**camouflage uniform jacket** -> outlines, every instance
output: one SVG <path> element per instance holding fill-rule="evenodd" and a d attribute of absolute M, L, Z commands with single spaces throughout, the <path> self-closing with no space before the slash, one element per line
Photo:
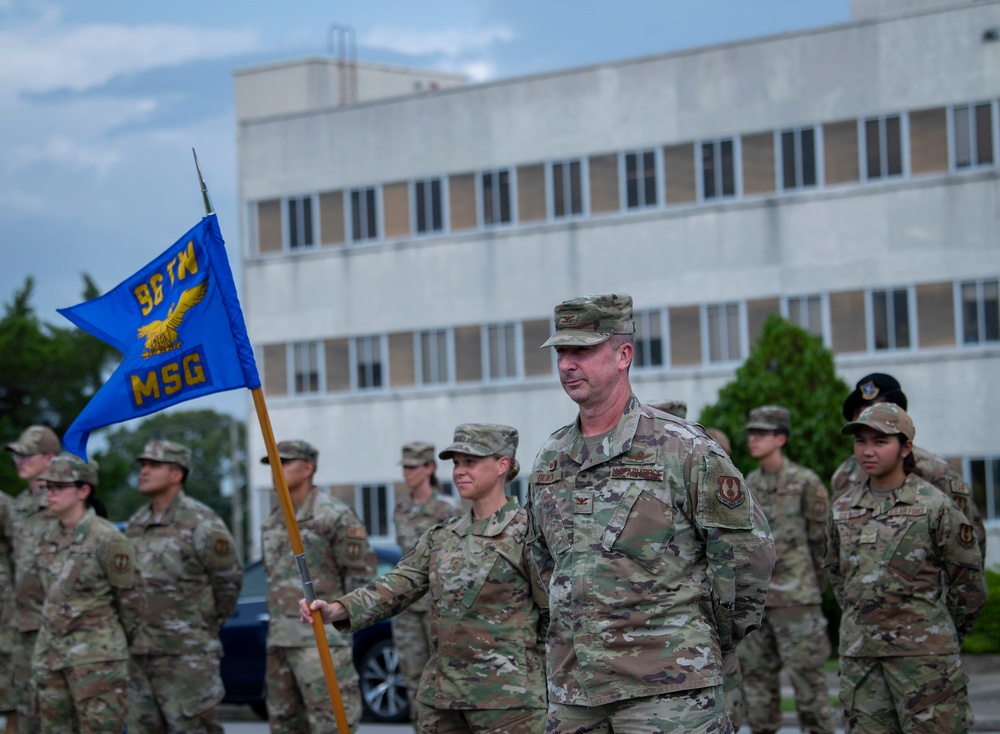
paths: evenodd
<path fill-rule="evenodd" d="M 79 523 L 68 532 L 57 522 L 48 525 L 40 540 L 35 569 L 46 593 L 42 614 L 43 621 L 35 647 L 33 663 L 36 669 L 57 670 L 100 662 L 128 660 L 129 641 L 134 640 L 145 606 L 141 577 L 136 568 L 132 545 L 113 524 L 99 517 L 90 508 Z"/>
<path fill-rule="evenodd" d="M 530 577 L 530 563 L 525 553 L 526 511 L 511 497 L 506 505 L 489 517 L 474 521 L 471 512 L 445 521 L 430 529 L 392 571 L 372 581 L 366 587 L 339 599 L 349 611 L 349 621 L 336 623 L 339 628 L 357 630 L 392 616 L 430 592 L 433 648 L 418 690 L 418 701 L 440 709 L 546 709 L 544 646 L 545 613 Z"/>
<path fill-rule="evenodd" d="M 563 704 L 593 706 L 621 700 L 718 685 L 722 682 L 722 656 L 760 624 L 770 575 L 775 560 L 773 541 L 764 516 L 737 469 L 702 427 L 647 408 L 633 394 L 619 423 L 593 452 L 586 446 L 578 421 L 553 433 L 536 458 L 529 485 L 529 548 L 549 596 L 550 614 L 547 643 L 549 699 Z"/>
<path fill-rule="evenodd" d="M 147 611 L 132 653 L 140 655 L 222 655 L 218 632 L 225 621 L 235 610 L 242 583 L 242 570 L 235 554 L 233 538 L 222 520 L 212 509 L 181 491 L 159 517 L 154 516 L 151 504 L 141 507 L 129 520 L 125 535 L 132 539 L 147 592 Z"/>
<path fill-rule="evenodd" d="M 840 655 L 847 657 L 877 657 L 958 654 L 961 641 L 974 624 L 986 600 L 981 561 L 972 526 L 958 508 L 940 491 L 912 474 L 885 500 L 873 494 L 868 481 L 849 490 L 834 502 L 828 526 L 828 547 L 826 564 L 833 589 L 843 611 L 840 634 Z"/>
<path fill-rule="evenodd" d="M 952 499 L 969 520 L 975 531 L 980 551 L 985 559 L 986 535 L 983 518 L 971 495 L 970 489 L 960 473 L 944 459 L 924 449 L 914 446 L 911 452 L 915 462 L 914 475 L 926 481 Z M 831 478 L 831 496 L 835 500 L 850 488 L 865 481 L 867 476 L 853 455 L 844 461 Z"/>
<path fill-rule="evenodd" d="M 776 560 L 767 594 L 766 607 L 773 608 L 820 604 L 826 581 L 824 564 L 827 519 L 829 511 L 829 498 L 826 488 L 814 472 L 783 457 L 781 468 L 772 482 L 758 467 L 746 477 L 746 482 L 767 518 L 774 539 Z"/>
<path fill-rule="evenodd" d="M 42 608 L 45 598 L 45 593 L 38 575 L 30 571 L 34 565 L 39 540 L 42 534 L 56 519 L 44 503 L 44 496 L 35 496 L 30 489 L 26 489 L 15 498 L 13 521 L 15 589 L 16 605 L 16 623 L 19 631 L 24 633 L 38 631 L 42 622 Z"/>
<path fill-rule="evenodd" d="M 295 513 L 307 565 L 317 598 L 332 599 L 363 586 L 377 573 L 377 561 L 368 541 L 365 526 L 348 505 L 313 488 Z M 262 524 L 263 561 L 268 579 L 267 605 L 270 616 L 268 646 L 288 648 L 316 647 L 313 628 L 299 621 L 298 604 L 303 592 L 282 510 L 278 506 Z M 351 643 L 350 635 L 335 633 L 327 635 L 330 646 L 348 647 Z"/>
<path fill-rule="evenodd" d="M 13 504 L 12 498 L 4 492 L 0 491 L 0 654 L 8 654 L 13 650 L 15 609 L 14 580 L 13 535 L 14 531 Z"/>
<path fill-rule="evenodd" d="M 453 504 L 435 491 L 432 491 L 432 496 L 422 503 L 415 503 L 409 494 L 397 503 L 394 512 L 394 520 L 396 541 L 404 555 L 411 551 L 424 533 L 438 523 L 455 515 L 456 509 Z M 427 613 L 430 609 L 429 599 L 425 597 L 409 605 L 408 611 L 416 613 Z"/>

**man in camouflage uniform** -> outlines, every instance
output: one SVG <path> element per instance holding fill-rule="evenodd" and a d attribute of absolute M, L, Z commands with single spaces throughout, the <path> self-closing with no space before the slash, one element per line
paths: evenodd
<path fill-rule="evenodd" d="M 790 431 L 790 411 L 784 407 L 771 405 L 752 409 L 746 428 L 750 455 L 760 463 L 746 478 L 751 491 L 763 509 L 774 537 L 776 557 L 761 627 L 748 635 L 737 650 L 745 673 L 744 687 L 749 723 L 754 734 L 774 734 L 782 727 L 780 674 L 783 667 L 792 681 L 801 730 L 810 734 L 834 734 L 834 714 L 830 703 L 823 667 L 831 652 L 826 621 L 820 604 L 827 577 L 823 568 L 829 496 L 816 473 L 791 461 L 783 455 Z"/>
<path fill-rule="evenodd" d="M 36 643 L 33 663 L 43 732 L 122 732 L 126 719 L 126 687 L 128 680 L 129 642 L 134 640 L 145 602 L 131 544 L 114 525 L 95 513 L 95 508 L 102 512 L 104 507 L 95 501 L 98 467 L 68 453 L 53 458 L 44 476 L 49 507 L 59 522 L 49 523 L 39 540 L 33 573 L 37 575 L 46 593 L 42 623 Z"/>
<path fill-rule="evenodd" d="M 960 643 L 976 621 L 986 600 L 981 558 L 972 525 L 958 507 L 941 492 L 912 473 L 911 448 L 915 431 L 910 417 L 895 403 L 869 405 L 856 420 L 844 426 L 841 433 L 855 436 L 855 456 L 868 476 L 864 482 L 851 488 L 834 502 L 827 530 L 828 547 L 825 565 L 843 612 L 840 631 L 841 700 L 847 732 L 860 734 L 965 732 L 967 728 L 968 678 L 959 658 Z"/>
<path fill-rule="evenodd" d="M 746 713 L 744 698 L 743 674 L 739 656 L 734 650 L 723 655 L 723 682 L 725 694 L 725 707 L 729 715 L 734 730 L 739 731 L 745 721 Z M 660 400 L 655 402 L 650 402 L 648 406 L 685 420 L 687 418 L 687 402 L 679 400 Z M 730 456 L 731 450 L 727 437 L 720 431 L 713 433 L 713 429 L 706 429 L 709 435 L 716 440 L 726 453 Z"/>
<path fill-rule="evenodd" d="M 10 536 L 13 540 L 16 609 L 14 620 L 15 627 L 12 651 L 14 665 L 13 670 L 17 702 L 17 722 L 19 734 L 36 734 L 41 730 L 31 662 L 36 639 L 42 620 L 41 615 L 45 594 L 37 575 L 28 571 L 33 565 L 40 534 L 55 518 L 46 509 L 44 491 L 45 482 L 40 478 L 46 471 L 52 458 L 61 451 L 61 444 L 55 433 L 47 426 L 33 425 L 26 429 L 17 440 L 4 446 L 12 454 L 19 477 L 29 485 L 14 500 Z"/>
<path fill-rule="evenodd" d="M 440 486 L 435 473 L 436 465 L 433 445 L 425 442 L 411 442 L 403 446 L 401 464 L 409 494 L 398 502 L 394 511 L 394 522 L 397 544 L 404 556 L 411 551 L 427 530 L 455 514 L 455 506 L 439 493 Z M 418 711 L 416 693 L 424 668 L 428 661 L 432 645 L 430 606 L 429 597 L 422 597 L 393 619 L 393 641 L 398 654 L 400 669 L 406 681 L 411 717 L 416 721 Z"/>
<path fill-rule="evenodd" d="M 13 501 L 7 493 L 0 491 L 0 716 L 5 718 L 11 731 L 16 730 L 16 699 L 12 656 L 15 633 L 14 615 L 15 607 L 13 557 Z"/>
<path fill-rule="evenodd" d="M 221 644 L 217 633 L 235 610 L 242 581 L 242 570 L 235 554 L 233 538 L 221 518 L 209 507 L 185 494 L 183 487 L 191 468 L 191 449 L 171 441 L 150 441 L 136 460 L 140 463 L 139 491 L 151 501 L 130 517 L 126 532 L 134 545 L 147 592 L 147 611 L 131 653 L 129 692 L 129 730 L 146 734 L 181 732 L 222 734 L 222 729 L 217 720 L 216 707 L 225 694 L 220 674 Z"/>
<path fill-rule="evenodd" d="M 628 374 L 634 352 L 634 325 L 630 296 L 606 295 L 568 300 L 555 308 L 555 334 L 541 346 L 556 346 L 560 381 L 580 410 L 578 420 L 552 434 L 537 456 L 528 487 L 529 547 L 551 604 L 546 657 L 549 703 L 548 732 L 611 728 L 617 732 L 694 731 L 733 731 L 724 706 L 722 656 L 759 625 L 774 557 L 773 542 L 764 517 L 737 470 L 702 428 L 642 405 L 632 392 Z"/>
<path fill-rule="evenodd" d="M 304 593 L 281 508 L 277 506 L 262 525 L 263 560 L 268 580 L 268 608 L 270 616 L 267 662 L 267 701 L 271 732 L 282 734 L 326 734 L 338 731 L 313 629 L 299 622 L 298 603 Z M 368 542 L 365 526 L 350 507 L 322 492 L 313 484 L 319 452 L 304 440 L 281 441 L 277 448 L 300 533 L 306 562 L 317 597 L 335 598 L 365 585 L 377 572 L 376 558 Z M 327 634 L 330 652 L 347 720 L 352 730 L 357 728 L 362 710 L 358 674 L 352 662 L 352 636 L 330 630 Z M 260 462 L 270 463 L 265 455 Z"/>
<path fill-rule="evenodd" d="M 985 559 L 986 533 L 982 516 L 961 473 L 944 459 L 923 448 L 913 446 L 912 455 L 915 465 L 914 474 L 934 486 L 954 501 L 970 521 L 975 531 L 981 553 Z M 845 400 L 842 410 L 845 420 L 854 421 L 866 406 L 887 401 L 907 410 L 907 399 L 898 381 L 890 375 L 882 373 L 872 373 L 862 378 Z M 831 479 L 831 493 L 834 500 L 853 486 L 861 483 L 868 477 L 855 458 L 851 456 L 842 463 Z"/>

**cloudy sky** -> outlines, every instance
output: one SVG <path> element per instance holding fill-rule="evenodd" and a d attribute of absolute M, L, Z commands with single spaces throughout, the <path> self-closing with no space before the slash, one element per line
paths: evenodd
<path fill-rule="evenodd" d="M 32 302 L 43 321 L 68 326 L 54 309 L 79 302 L 84 272 L 105 292 L 160 253 L 198 221 L 203 210 L 190 150 L 196 147 L 239 281 L 233 70 L 259 63 L 326 53 L 331 24 L 349 24 L 355 31 L 358 60 L 462 72 L 481 81 L 651 54 L 848 21 L 850 0 L 427 0 L 372 0 L 350 4 L 301 0 L 279 3 L 258 0 L 152 3 L 129 0 L 0 0 L 0 242 L 6 259 L 0 271 L 0 295 L 4 306 L 29 275 L 36 282 Z M 245 399 L 233 394 L 200 400 L 198 406 L 242 413 Z"/>

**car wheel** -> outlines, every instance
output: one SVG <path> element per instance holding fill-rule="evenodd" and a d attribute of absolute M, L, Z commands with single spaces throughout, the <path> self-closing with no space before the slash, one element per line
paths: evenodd
<path fill-rule="evenodd" d="M 383 639 L 376 642 L 364 652 L 359 668 L 360 686 L 363 701 L 366 712 L 373 720 L 383 722 L 404 722 L 410 720 L 410 715 L 405 682 L 398 666 L 398 655 L 390 639 Z"/>

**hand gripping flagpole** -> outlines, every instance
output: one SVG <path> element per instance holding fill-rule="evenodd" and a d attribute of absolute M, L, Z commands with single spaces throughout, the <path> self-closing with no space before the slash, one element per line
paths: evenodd
<path fill-rule="evenodd" d="M 302 586 L 304 597 L 310 605 L 316 598 L 308 570 L 294 509 L 284 475 L 265 402 L 262 387 L 251 390 L 259 423 L 265 444 L 274 483 L 280 502 Z M 338 729 L 341 734 L 349 734 L 349 728 L 321 616 L 313 614 L 313 629 L 320 658 Z M 195 151 L 192 149 L 207 216 L 213 213 L 213 208 L 206 185 L 202 176 Z"/>

